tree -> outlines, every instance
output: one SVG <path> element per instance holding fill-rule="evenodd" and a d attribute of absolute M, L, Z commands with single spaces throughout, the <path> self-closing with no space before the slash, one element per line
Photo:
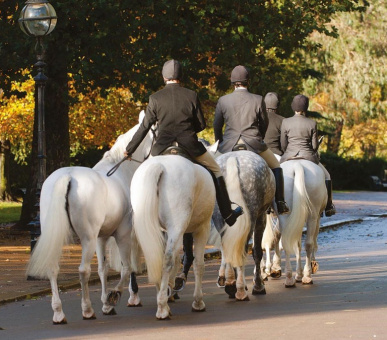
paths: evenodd
<path fill-rule="evenodd" d="M 166 0 L 145 0 L 138 2 L 131 0 L 96 0 L 85 3 L 74 0 L 62 0 L 54 3 L 58 18 L 57 28 L 44 40 L 47 44 L 46 56 L 47 66 L 45 73 L 49 79 L 46 90 L 46 129 L 48 174 L 57 168 L 69 165 L 69 117 L 70 100 L 68 84 L 70 73 L 74 78 L 77 92 L 85 92 L 97 88 L 106 89 L 127 84 L 135 99 L 145 102 L 148 95 L 162 85 L 160 74 L 161 65 L 169 58 L 179 59 L 184 65 L 185 81 L 190 88 L 199 88 L 202 98 L 207 98 L 215 88 L 224 93 L 229 87 L 228 75 L 235 64 L 244 64 L 252 69 L 252 90 L 259 92 L 281 86 L 278 92 L 289 98 L 301 89 L 300 79 L 303 67 L 291 59 L 299 56 L 293 53 L 299 48 L 310 46 L 305 39 L 314 30 L 331 35 L 335 32 L 328 30 L 324 25 L 336 11 L 346 11 L 359 8 L 356 3 L 348 0 L 339 1 L 329 0 L 260 1 L 244 0 L 238 2 L 227 0 L 204 1 Z M 17 17 L 23 5 L 21 1 L 9 2 L 1 1 L 0 6 L 0 29 L 5 37 L 0 46 L 0 85 L 8 97 L 10 80 L 20 78 L 19 69 L 27 66 L 33 60 L 32 41 L 27 39 L 16 26 Z M 31 166 L 31 182 L 23 207 L 22 217 L 26 222 L 30 217 L 36 184 L 36 139 L 34 139 Z"/>
<path fill-rule="evenodd" d="M 331 145 L 331 151 L 339 154 L 343 129 L 357 129 L 364 132 L 365 124 L 369 122 L 373 124 L 377 121 L 382 125 L 387 115 L 387 72 L 385 67 L 387 60 L 386 54 L 387 44 L 385 40 L 387 8 L 385 1 L 377 0 L 372 0 L 366 11 L 360 12 L 341 13 L 334 16 L 331 24 L 337 28 L 338 39 L 334 39 L 315 32 L 311 37 L 311 41 L 320 44 L 321 48 L 317 54 L 308 54 L 308 60 L 322 75 L 321 79 L 310 79 L 305 82 L 305 87 L 311 96 L 316 107 L 329 118 L 327 126 L 332 132 Z M 354 142 L 363 144 L 364 155 L 376 155 L 377 138 L 364 138 L 364 133 L 362 138 L 357 138 Z M 345 148 L 349 147 L 347 142 Z M 348 153 L 348 149 L 343 152 Z"/>

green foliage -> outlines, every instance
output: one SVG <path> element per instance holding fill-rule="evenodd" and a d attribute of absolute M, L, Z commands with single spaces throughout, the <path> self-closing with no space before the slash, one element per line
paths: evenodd
<path fill-rule="evenodd" d="M 321 162 L 327 169 L 331 176 L 333 183 L 333 188 L 336 190 L 368 190 L 370 187 L 370 181 L 369 176 L 377 176 L 380 178 L 384 178 L 384 170 L 387 169 L 387 161 L 381 158 L 363 159 L 348 158 L 346 159 L 340 157 L 332 153 L 321 153 Z"/>
<path fill-rule="evenodd" d="M 19 219 L 21 213 L 21 209 L 22 203 L 8 202 L 0 202 L 0 224 L 3 223 L 10 223 L 17 222 Z"/>
<path fill-rule="evenodd" d="M 321 112 L 329 119 L 321 122 L 322 128 L 332 132 L 338 140 L 335 146 L 335 153 L 339 152 L 342 125 L 349 129 L 359 124 L 368 123 L 370 119 L 382 119 L 387 117 L 387 70 L 385 66 L 387 62 L 386 50 L 387 44 L 385 37 L 387 33 L 387 6 L 385 0 L 373 0 L 366 3 L 370 6 L 359 12 L 352 12 L 338 13 L 332 16 L 332 21 L 328 26 L 335 25 L 337 32 L 337 39 L 314 31 L 310 38 L 310 42 L 322 46 L 318 50 L 305 54 L 308 65 L 321 74 L 324 78 L 313 78 L 309 76 L 304 82 L 304 91 L 312 97 L 312 108 Z"/>

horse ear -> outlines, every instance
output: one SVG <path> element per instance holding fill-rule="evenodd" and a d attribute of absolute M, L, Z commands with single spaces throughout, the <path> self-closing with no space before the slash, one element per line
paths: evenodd
<path fill-rule="evenodd" d="M 219 140 L 215 142 L 215 143 L 208 147 L 208 151 L 214 154 L 217 152 L 219 144 Z"/>
<path fill-rule="evenodd" d="M 143 120 L 145 116 L 145 112 L 146 111 L 142 110 L 139 115 L 139 121 L 140 125 Z"/>

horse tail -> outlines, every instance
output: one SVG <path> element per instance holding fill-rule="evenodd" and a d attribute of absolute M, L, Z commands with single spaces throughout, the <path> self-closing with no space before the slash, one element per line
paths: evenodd
<path fill-rule="evenodd" d="M 130 247 L 131 253 L 131 265 L 132 271 L 140 274 L 142 273 L 141 258 L 142 253 L 140 245 L 136 236 L 135 233 L 134 229 L 132 229 L 131 248 Z"/>
<path fill-rule="evenodd" d="M 210 232 L 207 243 L 208 245 L 212 245 L 219 249 L 221 249 L 222 245 L 221 237 L 219 232 L 216 228 L 212 222 L 211 225 Z"/>
<path fill-rule="evenodd" d="M 133 224 L 136 235 L 145 257 L 147 268 L 149 282 L 159 284 L 161 280 L 161 276 L 163 263 L 165 243 L 161 225 L 159 221 L 159 197 L 158 188 L 160 179 L 164 171 L 164 167 L 159 164 L 152 164 L 142 172 L 137 171 L 132 181 L 131 196 L 133 211 Z"/>
<path fill-rule="evenodd" d="M 33 250 L 27 269 L 27 275 L 43 278 L 48 278 L 54 274 L 59 272 L 59 264 L 62 253 L 63 246 L 69 243 L 72 237 L 71 226 L 66 208 L 68 204 L 68 195 L 71 185 L 71 176 L 68 174 L 60 177 L 54 184 L 53 189 L 48 193 L 50 196 L 49 205 L 46 209 L 47 213 L 40 219 L 41 225 L 41 235 Z M 42 190 L 42 196 L 46 192 Z"/>
<path fill-rule="evenodd" d="M 295 254 L 298 250 L 298 244 L 300 241 L 302 233 L 307 217 L 308 213 L 311 209 L 311 203 L 308 194 L 306 190 L 304 168 L 299 162 L 294 162 L 294 174 L 293 197 L 293 203 L 291 209 L 291 214 L 288 216 L 286 224 L 282 231 L 282 241 L 283 249 L 290 254 L 293 252 Z"/>
<path fill-rule="evenodd" d="M 225 257 L 225 261 L 235 267 L 243 265 L 247 254 L 246 249 L 247 240 L 250 233 L 251 228 L 250 215 L 241 190 L 237 159 L 234 157 L 229 157 L 226 164 L 227 170 L 227 175 L 226 179 L 227 189 L 229 193 L 230 199 L 232 202 L 236 202 L 243 207 L 244 213 L 239 217 L 234 225 L 225 229 L 222 238 L 222 245 L 223 253 Z"/>

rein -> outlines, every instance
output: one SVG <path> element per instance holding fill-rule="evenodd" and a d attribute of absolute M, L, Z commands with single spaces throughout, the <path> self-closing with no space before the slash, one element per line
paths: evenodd
<path fill-rule="evenodd" d="M 125 161 L 131 157 L 129 156 L 125 156 L 123 159 L 114 166 L 107 172 L 106 176 L 109 177 L 114 174 L 121 164 Z M 131 158 L 130 160 L 141 164 L 142 163 L 147 159 L 148 159 L 151 153 L 155 138 L 156 138 L 156 134 L 155 129 L 152 129 L 151 127 L 151 131 L 153 135 L 153 137 L 152 144 L 150 149 L 148 155 L 145 156 L 143 161 L 141 161 Z"/>

